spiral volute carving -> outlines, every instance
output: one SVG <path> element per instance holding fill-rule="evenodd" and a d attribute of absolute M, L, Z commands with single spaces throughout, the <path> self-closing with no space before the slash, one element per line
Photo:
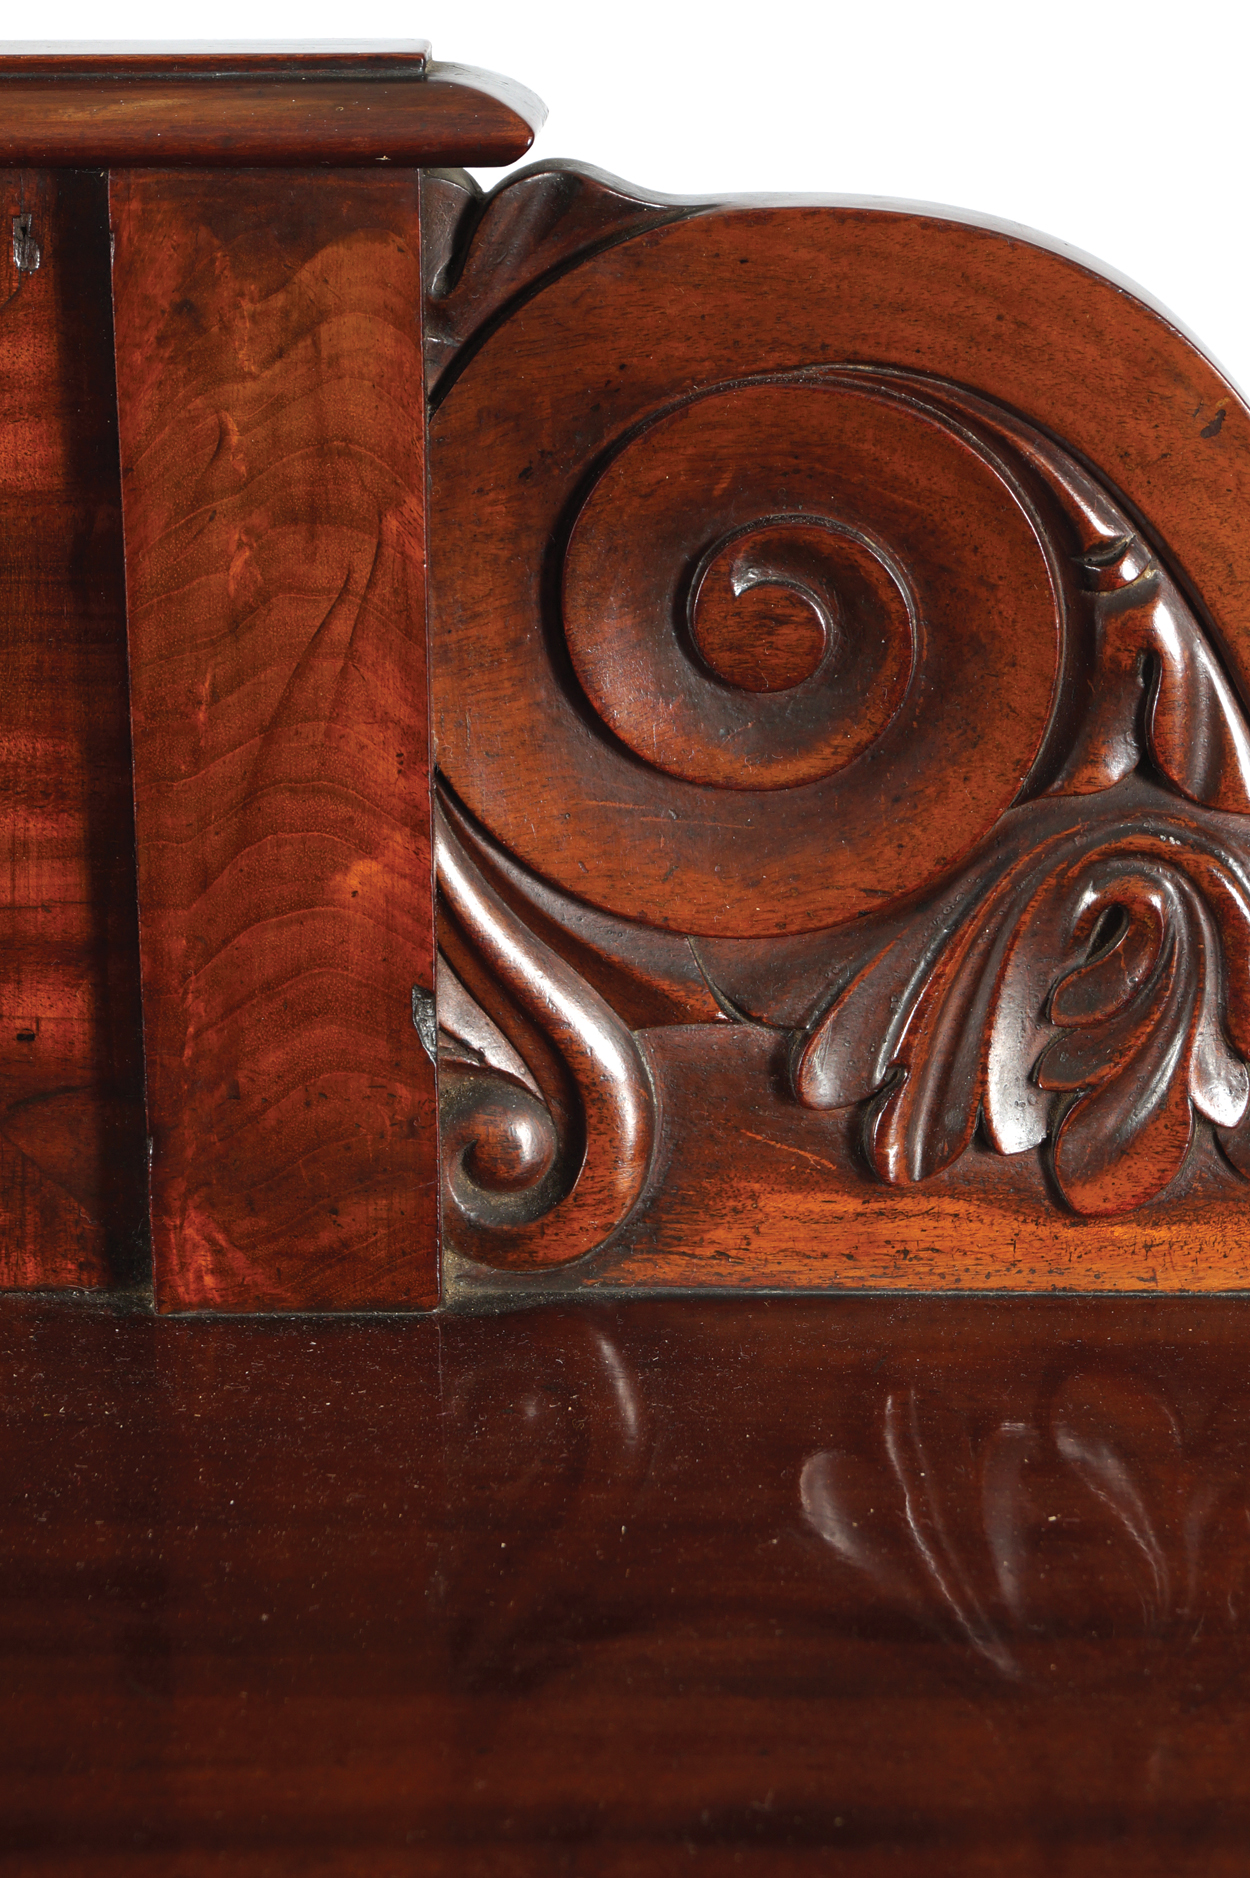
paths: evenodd
<path fill-rule="evenodd" d="M 466 541 L 455 605 L 467 627 L 446 636 L 445 694 L 477 684 L 472 720 L 446 709 L 440 719 L 440 759 L 451 784 L 502 843 L 538 872 L 615 915 L 692 932 L 747 935 L 811 929 L 856 916 L 935 878 L 984 834 L 1017 794 L 1047 731 L 1061 662 L 1065 606 L 1028 492 L 993 438 L 932 402 L 862 374 L 810 372 L 720 385 L 663 411 L 613 446 L 584 480 L 562 524 L 546 504 L 491 540 Z M 497 714 L 520 707 L 541 745 L 558 817 L 540 817 L 491 751 Z M 467 628 L 475 594 L 490 602 L 493 664 L 487 689 L 472 671 L 474 637 Z M 822 866 L 810 866 L 813 828 L 822 829 Z M 522 477 L 516 507 L 529 510 L 531 479 Z M 534 574 L 555 556 L 559 581 Z"/>
<path fill-rule="evenodd" d="M 602 1018 L 636 1001 L 672 1024 L 741 1023 L 779 1034 L 787 1100 L 806 1110 L 859 1111 L 851 1179 L 898 1187 L 943 1177 L 967 1155 L 1037 1155 L 1045 1205 L 1105 1218 L 1184 1193 L 1198 1143 L 1212 1180 L 1250 1171 L 1250 995 L 1242 968 L 1250 894 L 1242 819 L 1250 810 L 1250 729 L 1237 685 L 1194 597 L 1127 502 L 1037 424 L 961 385 L 871 359 L 871 334 L 839 364 L 811 337 L 782 347 L 767 299 L 733 283 L 742 336 L 705 355 L 693 325 L 668 347 L 656 338 L 682 281 L 649 271 L 633 256 L 642 345 L 631 348 L 565 280 L 549 286 L 485 338 L 453 383 L 430 434 L 441 562 L 434 577 L 435 727 L 444 787 L 508 889 L 479 942 L 528 1011 L 551 961 L 501 940 L 509 918 L 530 918 L 583 985 L 561 1008 L 588 1138 L 609 1127 L 630 1150 L 630 1174 L 603 1201 L 594 1165 L 572 1182 L 568 1119 L 520 1086 L 456 1098 L 456 1194 L 474 1246 L 507 1214 L 515 1265 L 556 1261 L 560 1210 L 611 1241 L 666 1152 L 662 1088 L 641 1018 L 631 1048 Z M 557 300 L 576 363 L 548 365 L 542 301 Z M 444 900 L 471 939 L 468 902 L 445 882 Z M 567 1016 L 576 997 L 594 1018 L 580 1043 Z"/>

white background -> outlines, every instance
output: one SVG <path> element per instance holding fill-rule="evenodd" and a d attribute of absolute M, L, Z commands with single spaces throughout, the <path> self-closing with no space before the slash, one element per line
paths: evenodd
<path fill-rule="evenodd" d="M 1113 6 L 1106 0 L 940 0 L 756 6 L 652 0 L 612 9 L 581 0 L 205 0 L 36 0 L 24 7 L 0 0 L 1 37 L 55 38 L 427 37 L 437 57 L 503 71 L 540 93 L 551 113 L 528 160 L 572 156 L 670 194 L 714 195 L 754 191 L 884 195 L 969 207 L 1038 228 L 1091 253 L 1162 300 L 1242 386 L 1250 386 L 1250 249 L 1246 237 L 1250 128 L 1242 84 L 1250 51 L 1250 7 L 1205 0 Z"/>

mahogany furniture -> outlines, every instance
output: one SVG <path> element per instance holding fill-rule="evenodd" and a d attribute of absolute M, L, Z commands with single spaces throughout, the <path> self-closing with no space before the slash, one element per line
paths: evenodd
<path fill-rule="evenodd" d="M 144 1286 L 162 1310 L 419 1309 L 513 1298 L 662 1289 L 1241 1289 L 1250 1273 L 1244 1182 L 1250 1171 L 1250 740 L 1242 585 L 1250 419 L 1204 355 L 1134 292 L 1020 231 L 897 208 L 680 203 L 560 163 L 520 173 L 486 198 L 454 162 L 504 162 L 526 149 L 542 107 L 506 83 L 434 64 L 412 47 L 30 51 L 0 60 L 0 139 L 8 158 L 6 725 L 11 856 L 1 1186 L 9 1285 Z"/>
<path fill-rule="evenodd" d="M 410 46 L 12 49 L 0 58 L 6 244 L 0 251 L 0 766 L 8 850 L 0 878 L 0 1872 L 51 1875 L 602 1874 L 1241 1875 L 1248 1864 L 1246 1283 L 1250 1274 L 1249 412 L 1198 349 L 1135 291 L 1022 231 L 907 209 L 661 200 L 567 163 L 523 170 L 486 195 L 456 166 L 514 162 L 542 119 L 536 99 Z"/>
<path fill-rule="evenodd" d="M 518 86 L 433 63 L 418 43 L 386 48 L 31 50 L 0 60 L 0 144 L 10 168 L 4 484 L 9 513 L 4 613 L 9 946 L 4 971 L 5 1116 L 0 1175 L 7 1285 L 130 1286 L 150 1281 L 161 1308 L 412 1308 L 438 1302 L 435 1074 L 410 1015 L 434 985 L 425 606 L 425 467 L 418 164 L 507 162 L 525 152 L 543 108 Z"/>
<path fill-rule="evenodd" d="M 907 1872 L 909 1878 L 1242 1878 L 1250 1829 L 1247 1497 L 1250 1457 L 1244 1305 L 1210 1298 L 930 1298 L 641 1300 L 492 1315 L 356 1320 L 190 1320 L 23 1301 L 1 1316 L 0 1871 L 70 1878 L 328 1873 L 375 1878 L 618 1878 Z"/>
<path fill-rule="evenodd" d="M 142 1283 L 146 1241 L 160 1309 L 418 1308 L 504 1296 L 679 1287 L 1227 1289 L 1245 1285 L 1250 1060 L 1247 647 L 1240 606 L 1248 414 L 1202 354 L 1138 296 L 1018 232 L 888 208 L 707 206 L 651 199 L 566 164 L 525 172 L 485 200 L 451 160 L 502 161 L 526 148 L 539 109 L 505 83 L 434 66 L 418 47 L 33 53 L 0 61 L 0 141 L 19 167 L 11 173 L 9 540 L 11 922 L 3 1189 L 12 1285 Z"/>
<path fill-rule="evenodd" d="M 444 999 L 445 1283 L 454 1296 L 675 1287 L 1230 1289 L 1247 1284 L 1250 900 L 1250 645 L 1242 595 L 1250 479 L 1250 418 L 1234 392 L 1166 318 L 1086 265 L 1011 231 L 899 209 L 647 204 L 602 179 L 560 169 L 510 179 L 484 206 L 468 198 L 434 291 L 439 323 L 431 424 L 431 626 L 443 950 L 453 972 Z M 543 241 L 518 268 L 516 230 L 537 228 Z"/>

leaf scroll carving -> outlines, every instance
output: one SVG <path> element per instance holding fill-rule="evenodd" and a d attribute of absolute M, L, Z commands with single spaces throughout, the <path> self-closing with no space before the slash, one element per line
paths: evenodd
<path fill-rule="evenodd" d="M 1163 813 L 1126 822 L 1101 816 L 1052 832 L 1054 809 L 1048 803 L 1018 812 L 999 854 L 952 893 L 938 921 L 914 928 L 872 958 L 800 1041 L 793 1069 L 798 1100 L 819 1109 L 865 1102 L 865 1153 L 878 1178 L 895 1185 L 923 1180 L 950 1165 L 971 1143 L 980 1120 L 990 1145 L 1004 1155 L 1047 1145 L 1055 1183 L 1066 1204 L 1081 1214 L 1115 1214 L 1146 1204 L 1166 1189 L 1186 1163 L 1197 1115 L 1228 1131 L 1239 1127 L 1250 1091 L 1250 874 L 1234 849 Z"/>
<path fill-rule="evenodd" d="M 723 212 L 701 248 L 704 212 L 566 172 L 531 175 L 459 210 L 447 192 L 448 244 L 429 304 L 438 385 L 432 422 L 434 719 L 445 793 L 438 866 L 445 934 L 443 1103 L 454 1242 L 476 1259 L 517 1267 L 565 1262 L 604 1242 L 645 1199 L 661 1129 L 645 1031 L 747 1023 L 780 1037 L 782 1101 L 821 1113 L 855 1164 L 834 1178 L 902 1187 L 942 1177 L 976 1152 L 1038 1157 L 1033 1187 L 1068 1215 L 1107 1219 L 1182 1194 L 1199 1157 L 1250 1176 L 1250 733 L 1235 670 L 1165 543 L 1097 471 L 1024 415 L 951 379 L 875 362 L 862 334 L 841 361 L 796 327 L 782 343 L 776 305 L 750 282 L 824 240 L 817 211 Z M 672 292 L 714 279 L 719 321 L 671 324 Z M 628 288 L 646 342 L 623 346 L 612 298 Z M 515 254 L 502 299 L 485 291 L 500 243 Z M 482 480 L 481 437 L 490 431 L 490 488 Z"/>
<path fill-rule="evenodd" d="M 1162 1196 L 1185 1167 L 1199 1117 L 1213 1125 L 1233 1164 L 1240 1166 L 1250 1084 L 1250 849 L 1237 818 L 1250 812 L 1250 736 L 1238 696 L 1176 582 L 1102 487 L 1054 444 L 978 400 L 963 399 L 1040 475 L 1069 532 L 1088 636 L 1085 706 L 1067 727 L 1066 748 L 1043 797 L 1011 810 L 954 892 L 941 896 L 862 968 L 795 1043 L 793 1081 L 799 1101 L 816 1108 L 865 1103 L 864 1154 L 876 1177 L 895 1186 L 925 1179 L 949 1167 L 978 1133 L 1002 1155 L 1043 1148 L 1059 1198 L 1078 1215 L 1127 1213 Z M 1168 809 L 1168 791 L 1195 805 L 1187 818 Z M 1102 812 L 1109 792 L 1126 792 L 1119 815 Z"/>
<path fill-rule="evenodd" d="M 1031 427 L 963 392 L 959 404 L 985 421 L 1044 485 L 1058 515 L 1057 539 L 1068 536 L 1068 559 L 1082 591 L 1078 602 L 1091 642 L 1084 687 L 1069 673 L 1073 700 L 1085 691 L 1085 709 L 1070 733 L 1052 794 L 1086 794 L 1108 789 L 1143 763 L 1190 802 L 1235 813 L 1250 813 L 1250 737 L 1241 700 L 1176 580 L 1104 487 L 1070 456 Z"/>

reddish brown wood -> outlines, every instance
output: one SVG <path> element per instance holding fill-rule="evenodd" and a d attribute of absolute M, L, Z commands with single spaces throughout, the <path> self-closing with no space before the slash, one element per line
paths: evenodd
<path fill-rule="evenodd" d="M 556 162 L 509 179 L 503 189 L 485 197 L 473 179 L 462 173 L 426 173 L 422 181 L 427 366 L 432 394 L 441 396 L 479 342 L 508 308 L 551 273 L 595 248 L 694 212 L 699 205 L 653 193 L 645 195 L 605 173 L 568 162 Z"/>
<path fill-rule="evenodd" d="M 425 41 L 400 41 L 392 45 L 317 49 L 316 42 L 257 50 L 244 43 L 197 48 L 128 46 L 0 51 L 0 162 L 28 164 L 131 167 L 272 165 L 287 166 L 505 164 L 525 155 L 546 113 L 540 101 L 514 81 L 450 64 L 429 62 Z"/>
<path fill-rule="evenodd" d="M 1250 1419 L 1241 1300 L 917 1300 L 680 1300 L 390 1324 L 188 1323 L 23 1305 L 0 1316 L 6 1407 L 0 1426 L 0 1842 L 12 1870 L 77 1878 L 82 1872 L 446 1875 L 824 1874 L 832 1869 L 961 1877 L 1241 1878 L 1250 1828 L 1250 1642 L 1246 1619 Z"/>
<path fill-rule="evenodd" d="M 0 174 L 0 767 L 0 816 L 5 834 L 0 896 L 0 1288 L 133 1284 L 143 1268 L 145 1155 L 118 460 L 112 385 L 107 199 L 103 177 L 26 172 Z"/>
<path fill-rule="evenodd" d="M 520 1267 L 560 1263 L 601 1243 L 630 1212 L 647 1180 L 655 1136 L 654 1101 L 643 1058 L 631 1033 L 603 999 L 513 915 L 460 840 L 450 808 L 436 810 L 436 861 L 443 902 L 441 944 L 489 1006 L 496 987 L 503 990 L 505 1009 L 495 1008 L 505 1027 L 519 1027 L 524 1055 L 536 1073 L 523 1082 L 487 1044 L 464 1061 L 462 1049 L 450 1052 L 439 1080 L 445 1185 L 458 1222 L 460 1243 L 488 1263 Z"/>
<path fill-rule="evenodd" d="M 369 1308 L 429 1305 L 437 1299 L 434 1070 L 413 1020 L 433 981 L 424 582 L 424 485 L 416 180 L 412 175 L 236 178 L 158 173 L 114 177 L 115 288 L 149 1094 L 155 1282 L 162 1308 Z"/>
<path fill-rule="evenodd" d="M 498 1155 L 514 1213 L 524 1186 L 545 1224 L 541 1257 L 508 1239 L 449 1178 L 453 1281 L 466 1297 L 501 1288 L 482 1265 L 545 1266 L 506 1285 L 809 1284 L 1240 1287 L 1250 1281 L 1244 1179 L 1250 1172 L 1250 635 L 1228 572 L 1244 549 L 1250 481 L 1250 414 L 1191 344 L 1139 299 L 1011 231 L 860 208 L 706 208 L 651 202 L 566 170 L 523 177 L 484 203 L 431 183 L 445 263 L 430 278 L 436 734 L 449 813 L 506 902 L 518 937 L 501 951 L 447 891 L 447 950 L 462 994 L 443 1029 L 450 1063 L 474 1034 L 478 1055 L 455 1108 L 456 1167 Z M 617 1126 L 582 1096 L 580 1146 L 546 1063 L 565 1057 L 570 996 L 589 1015 L 603 999 L 635 1028 L 659 1117 L 647 1182 L 597 1248 L 554 1224 Z M 562 1018 L 534 1023 L 520 968 L 549 946 Z M 501 1103 L 543 1152 L 500 1147 Z M 498 283 L 482 263 L 512 244 Z"/>

